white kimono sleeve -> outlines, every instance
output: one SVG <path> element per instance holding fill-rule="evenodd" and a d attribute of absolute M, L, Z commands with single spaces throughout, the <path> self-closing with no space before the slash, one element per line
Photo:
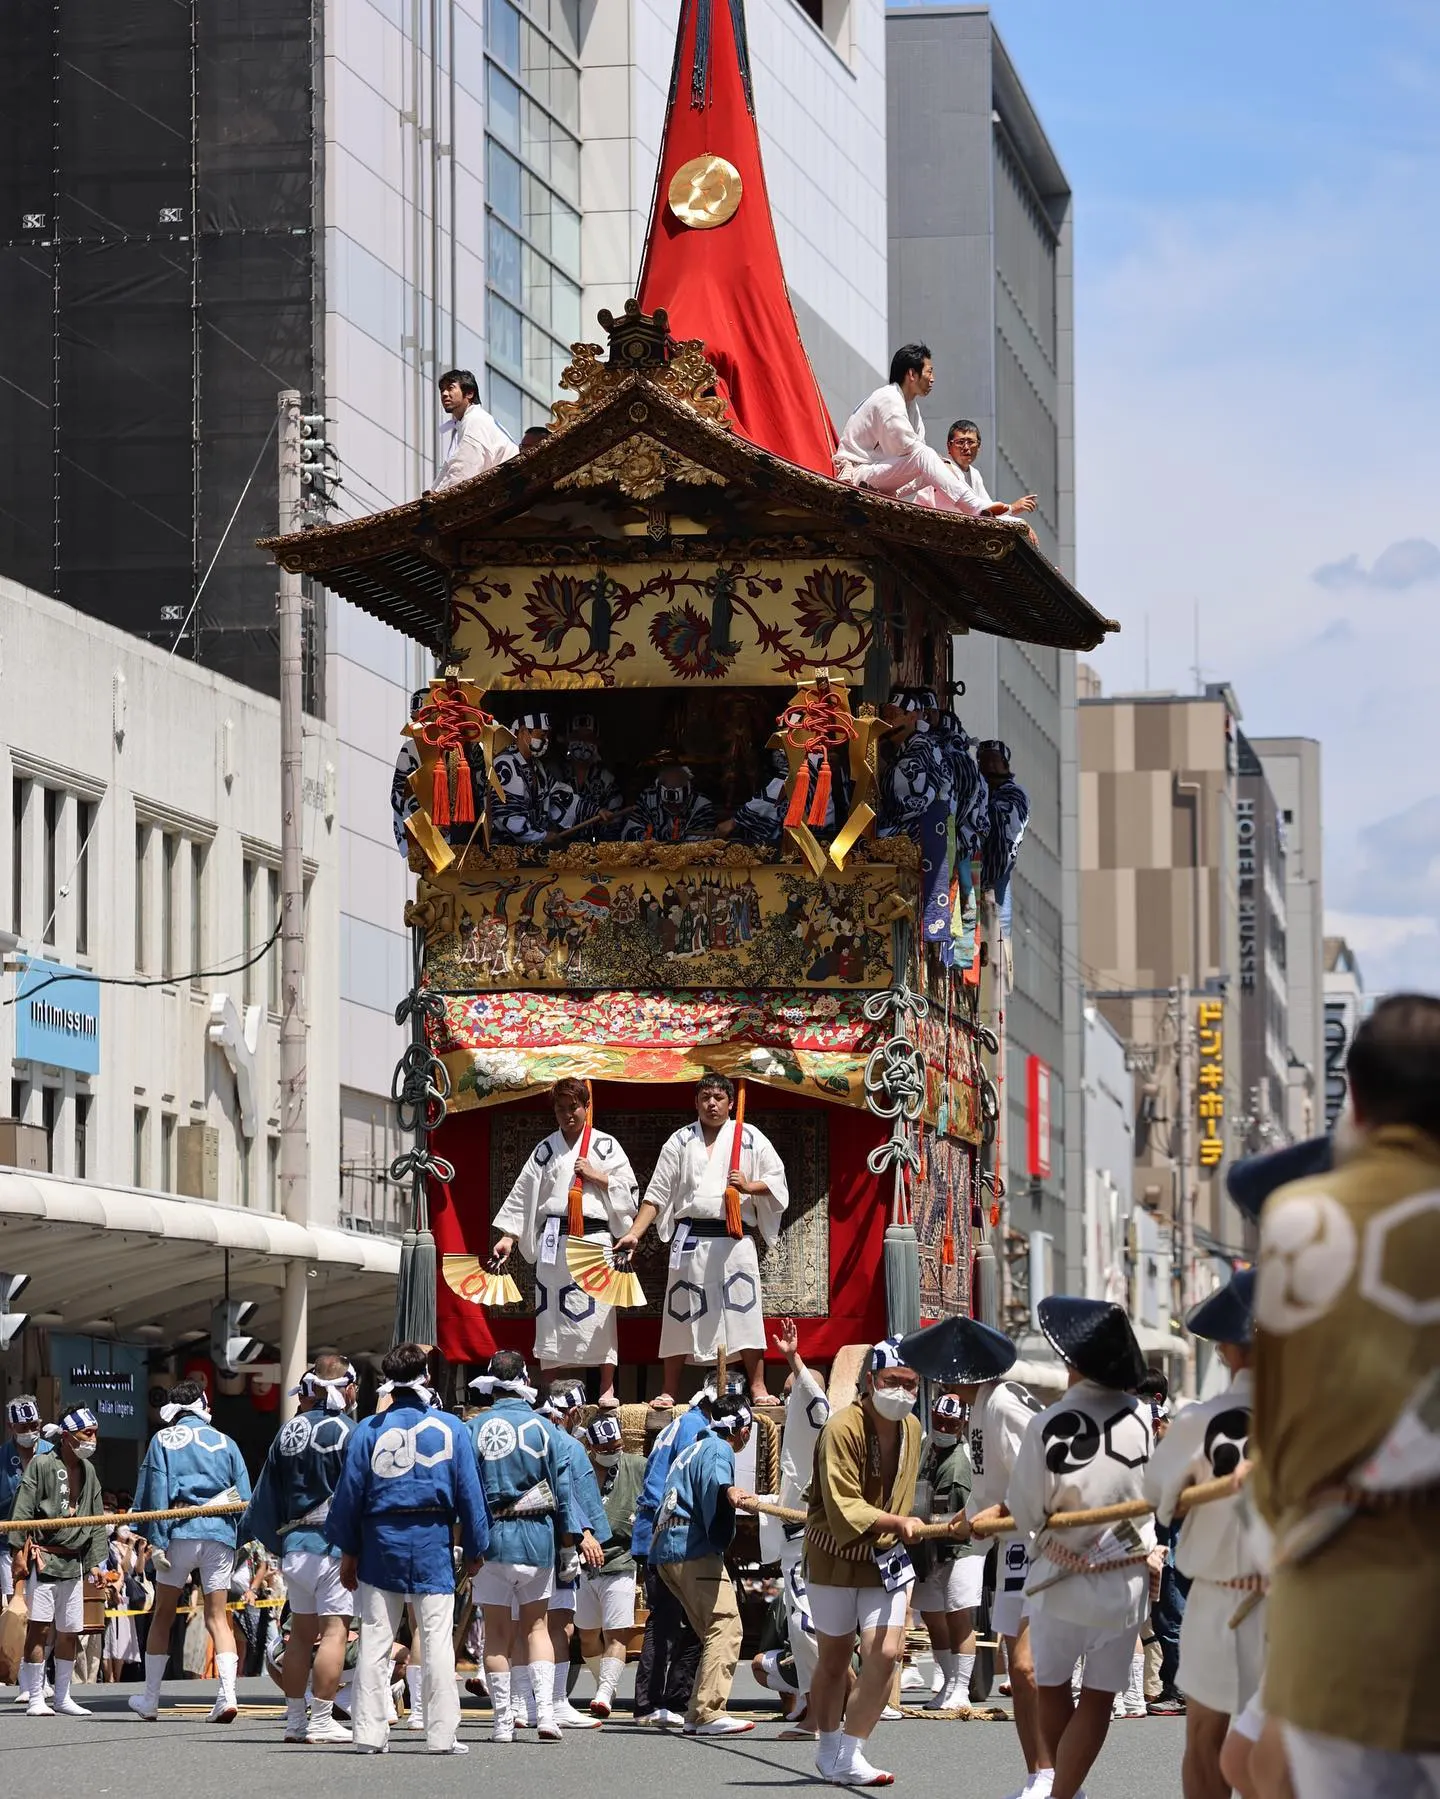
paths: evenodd
<path fill-rule="evenodd" d="M 663 1146 L 644 1198 L 645 1203 L 656 1207 L 656 1230 L 660 1240 L 668 1242 L 674 1234 L 677 1208 L 684 1194 L 686 1169 L 686 1152 L 690 1133 L 687 1127 L 671 1135 Z"/>
<path fill-rule="evenodd" d="M 532 1151 L 493 1222 L 495 1234 L 514 1237 L 523 1258 L 532 1265 L 536 1261 L 538 1250 L 536 1223 L 540 1198 L 541 1169 Z"/>
<path fill-rule="evenodd" d="M 755 1127 L 745 1126 L 752 1144 L 745 1157 L 750 1177 L 764 1182 L 768 1191 L 749 1195 L 755 1208 L 758 1227 L 767 1246 L 773 1246 L 779 1237 L 782 1218 L 789 1205 L 788 1183 L 783 1162 L 768 1138 Z"/>
<path fill-rule="evenodd" d="M 624 1235 L 633 1224 L 637 1208 L 638 1182 L 627 1154 L 616 1140 L 612 1138 L 613 1149 L 602 1165 L 610 1181 L 603 1195 L 611 1231 L 617 1237 Z"/>
<path fill-rule="evenodd" d="M 1208 1417 L 1207 1407 L 1192 1404 L 1180 1412 L 1172 1421 L 1164 1437 L 1155 1444 L 1143 1475 L 1144 1496 L 1154 1507 L 1158 1524 L 1168 1526 L 1175 1518 L 1181 1493 L 1201 1477 L 1199 1470 L 1204 1464 L 1204 1438 Z"/>
<path fill-rule="evenodd" d="M 1007 1488 L 1006 1503 L 1020 1533 L 1033 1540 L 1044 1527 L 1047 1519 L 1048 1473 L 1044 1458 L 1045 1446 L 1037 1416 L 1028 1427 L 1019 1449 Z"/>

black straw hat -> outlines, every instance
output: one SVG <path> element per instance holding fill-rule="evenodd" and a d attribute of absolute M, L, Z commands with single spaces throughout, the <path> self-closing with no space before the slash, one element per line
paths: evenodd
<path fill-rule="evenodd" d="M 1257 1221 L 1264 1202 L 1275 1189 L 1288 1183 L 1330 1171 L 1333 1165 L 1333 1141 L 1328 1135 L 1308 1139 L 1236 1161 L 1227 1172 L 1226 1184 L 1230 1197 L 1240 1211 L 1252 1222 Z"/>
<path fill-rule="evenodd" d="M 1234 1273 L 1228 1283 L 1192 1308 L 1186 1319 L 1186 1328 L 1193 1335 L 1213 1342 L 1248 1345 L 1253 1339 L 1253 1307 L 1255 1272 L 1252 1267 Z"/>
<path fill-rule="evenodd" d="M 1001 1378 L 1017 1360 L 1016 1346 L 1003 1333 L 968 1316 L 949 1317 L 905 1337 L 899 1347 L 906 1364 L 928 1379 L 966 1384 L 981 1384 Z"/>
<path fill-rule="evenodd" d="M 1107 1387 L 1129 1392 L 1147 1373 L 1147 1365 L 1123 1307 L 1111 1302 L 1068 1295 L 1052 1295 L 1040 1300 L 1037 1310 L 1040 1329 L 1064 1361 L 1085 1377 Z"/>

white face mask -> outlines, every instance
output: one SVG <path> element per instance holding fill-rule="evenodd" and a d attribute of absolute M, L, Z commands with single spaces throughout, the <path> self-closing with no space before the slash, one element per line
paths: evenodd
<path fill-rule="evenodd" d="M 945 1448 L 953 1447 L 958 1440 L 955 1434 L 936 1430 L 931 1432 L 931 1441 L 934 1446 Z"/>
<path fill-rule="evenodd" d="M 917 1394 L 897 1388 L 877 1389 L 872 1392 L 871 1398 L 876 1411 L 887 1420 L 901 1420 L 911 1412 L 917 1403 Z"/>
<path fill-rule="evenodd" d="M 594 1460 L 600 1468 L 608 1470 L 617 1467 L 621 1454 L 617 1453 L 596 1453 Z"/>
<path fill-rule="evenodd" d="M 97 1446 L 93 1441 L 74 1444 L 73 1451 L 77 1458 L 88 1461 L 95 1455 Z"/>
<path fill-rule="evenodd" d="M 34 1447 L 39 1440 L 39 1431 L 26 1431 L 15 1433 L 14 1440 L 19 1447 L 28 1449 Z"/>

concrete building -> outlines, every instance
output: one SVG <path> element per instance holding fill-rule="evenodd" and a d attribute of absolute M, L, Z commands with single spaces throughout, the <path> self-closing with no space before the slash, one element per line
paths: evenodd
<path fill-rule="evenodd" d="M 1081 852 L 1081 952 L 1093 1000 L 1129 1049 L 1138 1084 L 1135 1189 L 1136 1203 L 1178 1226 L 1182 1191 L 1193 1193 L 1197 1262 L 1182 1275 L 1187 1292 L 1204 1283 L 1203 1254 L 1211 1245 L 1242 1245 L 1241 1220 L 1224 1192 L 1224 1169 L 1239 1147 L 1242 1116 L 1240 941 L 1237 815 L 1239 706 L 1230 687 L 1215 683 L 1202 695 L 1101 696 L 1091 674 L 1079 707 Z M 1180 1087 L 1182 1048 L 1190 1054 L 1193 1082 L 1188 1108 L 1182 1118 Z M 1180 1007 L 1180 982 L 1190 985 L 1189 1007 Z"/>
<path fill-rule="evenodd" d="M 1250 1154 L 1288 1141 L 1292 1057 L 1288 1027 L 1286 879 L 1285 829 L 1280 811 L 1260 761 L 1247 737 L 1237 730 L 1236 859 L 1238 919 L 1238 999 L 1241 1064 L 1241 1149 Z"/>
<path fill-rule="evenodd" d="M 1346 1057 L 1353 1034 L 1369 1008 L 1359 962 L 1344 937 L 1324 938 L 1324 1027 L 1325 1049 L 1323 1100 L 1323 1121 L 1316 1128 L 1332 1131 L 1343 1109 L 1348 1091 Z"/>
<path fill-rule="evenodd" d="M 1326 1051 L 1324 1041 L 1324 939 L 1321 744 L 1313 739 L 1288 737 L 1252 737 L 1251 742 L 1279 808 L 1285 838 L 1286 998 L 1289 1046 L 1292 1053 L 1288 1128 L 1293 1139 L 1302 1139 L 1320 1129 Z"/>
<path fill-rule="evenodd" d="M 935 354 L 937 388 L 923 408 L 929 437 L 940 445 L 957 415 L 974 419 L 983 435 L 980 467 L 997 499 L 1034 491 L 1040 499 L 1033 521 L 1042 548 L 1066 574 L 1074 574 L 1073 295 L 1070 188 L 985 5 L 894 7 L 886 16 L 891 344 L 924 340 Z M 1083 1007 L 1079 961 L 1074 656 L 973 635 L 956 641 L 955 668 L 966 689 L 954 703 L 972 737 L 999 737 L 1012 747 L 1014 767 L 1031 800 L 1031 817 L 1013 888 L 1014 988 L 1009 1001 L 1006 1126 L 1011 1149 L 1011 1227 L 1052 1232 L 1061 1257 L 1060 1280 L 1074 1279 L 1081 1265 Z M 1055 1072 L 1056 1151 L 1051 1178 L 1026 1181 L 1017 1152 L 1026 1137 L 1026 1070 L 1033 1055 Z"/>
<path fill-rule="evenodd" d="M 306 719 L 304 840 L 307 936 L 306 1005 L 315 1024 L 308 1049 L 309 1217 L 303 1224 L 279 1216 L 279 737 L 279 705 L 265 695 L 0 579 L 0 764 L 11 824 L 0 836 L 0 951 L 4 958 L 0 1035 L 0 1268 L 32 1276 L 22 1307 L 47 1327 L 150 1348 L 208 1335 L 210 1307 L 225 1293 L 259 1302 L 251 1334 L 275 1342 L 285 1267 L 301 1257 L 311 1271 L 311 1338 L 379 1348 L 388 1336 L 397 1246 L 338 1229 L 338 837 L 335 730 L 319 719 Z M 42 1343 L 29 1331 L 6 1377 L 51 1376 Z"/>

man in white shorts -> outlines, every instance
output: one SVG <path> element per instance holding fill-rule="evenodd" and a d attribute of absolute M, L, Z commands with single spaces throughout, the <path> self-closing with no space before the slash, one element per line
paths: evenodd
<path fill-rule="evenodd" d="M 334 1718 L 333 1708 L 342 1673 L 354 1597 L 339 1580 L 340 1552 L 329 1543 L 324 1530 L 354 1421 L 349 1414 L 356 1398 L 356 1373 L 344 1354 L 324 1349 L 293 1391 L 298 1400 L 298 1415 L 283 1425 L 271 1446 L 240 1528 L 242 1541 L 258 1540 L 279 1556 L 293 1623 L 282 1666 L 282 1686 L 286 1696 L 285 1743 L 349 1743 L 353 1733 Z M 313 1706 L 307 1719 L 306 1684 L 312 1684 Z"/>
<path fill-rule="evenodd" d="M 214 1648 L 219 1688 L 208 1722 L 231 1723 L 237 1715 L 235 1690 L 238 1656 L 226 1608 L 237 1540 L 236 1514 L 176 1521 L 156 1520 L 150 1529 L 157 1573 L 154 1605 L 148 1642 L 161 1647 L 146 1655 L 144 1691 L 128 1700 L 130 1710 L 147 1722 L 157 1719 L 172 1624 L 180 1592 L 198 1569 L 202 1586 L 205 1622 Z M 161 1412 L 163 1427 L 151 1441 L 142 1464 L 134 1499 L 134 1510 L 166 1509 L 250 1500 L 251 1486 L 243 1456 L 233 1440 L 213 1427 L 204 1387 L 196 1380 L 177 1382 Z"/>
<path fill-rule="evenodd" d="M 32 1393 L 12 1397 L 6 1404 L 7 1439 L 0 1440 L 0 1518 L 13 1516 L 12 1505 L 26 1470 L 37 1453 L 51 1453 L 52 1446 L 42 1433 L 42 1421 L 37 1398 Z M 8 1602 L 14 1590 L 11 1557 L 0 1554 L 0 1610 Z"/>
<path fill-rule="evenodd" d="M 575 1624 L 581 1635 L 581 1649 L 586 1665 L 597 1672 L 597 1691 L 589 1707 L 592 1717 L 603 1720 L 611 1714 L 635 1625 L 636 1566 L 631 1547 L 635 1518 L 646 1469 L 645 1456 L 624 1451 L 619 1418 L 600 1414 L 581 1435 L 597 1481 L 610 1531 L 601 1567 L 584 1571 L 576 1599 Z"/>
<path fill-rule="evenodd" d="M 20 1678 L 28 1715 L 90 1716 L 69 1694 L 80 1636 L 84 1626 L 84 1582 L 105 1561 L 108 1545 L 103 1524 L 48 1532 L 12 1531 L 9 1542 L 16 1551 L 16 1580 L 32 1576 L 29 1591 L 30 1613 Z M 58 1453 L 32 1457 L 13 1501 L 16 1519 L 49 1519 L 98 1515 L 103 1505 L 100 1483 L 91 1463 L 98 1439 L 98 1419 L 86 1408 L 76 1408 L 62 1418 Z M 52 1625 L 55 1631 L 54 1708 L 44 1698 L 46 1644 Z"/>
<path fill-rule="evenodd" d="M 933 1657 L 942 1674 L 942 1684 L 925 1709 L 946 1711 L 967 1708 L 976 1655 L 975 1618 L 981 1601 L 986 1547 L 983 1543 L 942 1543 L 924 1546 L 923 1558 L 927 1571 L 916 1584 L 911 1605 L 922 1617 L 930 1638 Z M 916 1516 L 927 1522 L 946 1520 L 965 1509 L 973 1484 L 963 1405 L 954 1394 L 941 1393 L 932 1410 L 932 1424 L 922 1450 L 915 1505 Z"/>
<path fill-rule="evenodd" d="M 483 1398 L 493 1401 L 468 1424 L 490 1517 L 490 1548 L 472 1584 L 472 1596 L 484 1615 L 486 1674 L 494 1710 L 493 1741 L 513 1743 L 516 1705 L 527 1708 L 532 1691 L 540 1741 L 561 1740 L 554 1704 L 554 1656 L 546 1618 L 558 1568 L 564 1578 L 578 1572 L 581 1556 L 574 1546 L 586 1530 L 554 1424 L 532 1408 L 538 1392 L 529 1382 L 523 1356 L 505 1349 L 492 1356 L 489 1371 L 469 1384 Z M 592 1540 L 593 1566 L 603 1561 L 603 1552 Z"/>
<path fill-rule="evenodd" d="M 543 1412 L 556 1427 L 556 1448 L 567 1465 L 577 1508 L 586 1526 L 580 1545 L 580 1567 L 570 1579 L 556 1579 L 549 1603 L 547 1625 L 554 1657 L 553 1695 L 556 1718 L 563 1728 L 598 1729 L 601 1720 L 575 1708 L 568 1699 L 571 1654 L 583 1568 L 590 1563 L 588 1547 L 592 1542 L 603 1551 L 610 1538 L 610 1527 L 595 1473 L 584 1445 L 576 1435 L 585 1401 L 585 1389 L 577 1380 L 552 1381 Z"/>

